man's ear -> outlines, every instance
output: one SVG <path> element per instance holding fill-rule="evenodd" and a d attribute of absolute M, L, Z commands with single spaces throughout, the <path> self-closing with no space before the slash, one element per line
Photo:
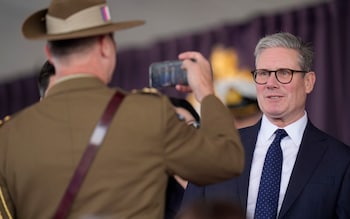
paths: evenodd
<path fill-rule="evenodd" d="M 47 56 L 50 63 L 52 63 L 53 56 L 52 55 L 50 48 L 48 44 L 45 45 L 45 50 L 46 56 Z"/>
<path fill-rule="evenodd" d="M 110 37 L 109 35 L 104 35 L 99 38 L 100 49 L 101 55 L 108 57 L 109 56 L 113 53 L 114 55 L 115 51 L 115 46 L 113 41 Z"/>
<path fill-rule="evenodd" d="M 305 90 L 307 94 L 311 93 L 314 87 L 316 79 L 316 75 L 314 71 L 306 73 L 304 78 Z"/>

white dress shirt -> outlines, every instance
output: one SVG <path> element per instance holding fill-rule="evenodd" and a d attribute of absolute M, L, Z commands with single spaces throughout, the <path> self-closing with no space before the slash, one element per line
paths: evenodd
<path fill-rule="evenodd" d="M 254 151 L 251 168 L 250 175 L 248 190 L 247 205 L 247 219 L 253 219 L 256 205 L 260 181 L 261 176 L 265 158 L 267 151 L 275 136 L 274 132 L 279 128 L 273 124 L 263 115 L 260 129 L 257 138 L 256 146 Z M 302 138 L 307 122 L 307 113 L 305 112 L 303 117 L 291 124 L 283 128 L 287 133 L 289 135 L 282 139 L 281 144 L 283 155 L 283 159 L 280 190 L 278 206 L 278 211 L 279 213 L 286 192 L 289 181 L 296 159 L 297 153 L 298 153 Z"/>

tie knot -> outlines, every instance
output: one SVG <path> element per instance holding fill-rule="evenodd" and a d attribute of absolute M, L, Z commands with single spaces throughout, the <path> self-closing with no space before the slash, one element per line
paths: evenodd
<path fill-rule="evenodd" d="M 278 129 L 275 131 L 276 137 L 275 135 L 275 139 L 279 139 L 277 140 L 280 141 L 285 137 L 288 136 L 287 132 L 283 129 Z"/>

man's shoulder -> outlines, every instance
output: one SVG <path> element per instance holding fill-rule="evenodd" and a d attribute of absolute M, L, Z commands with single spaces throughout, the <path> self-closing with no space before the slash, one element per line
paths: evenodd
<path fill-rule="evenodd" d="M 167 96 L 156 89 L 152 88 L 142 88 L 144 89 L 139 89 L 130 91 L 127 95 L 123 103 L 124 106 L 135 106 L 135 104 L 138 106 L 142 106 L 141 108 L 145 110 L 148 109 L 153 109 L 168 108 L 172 107 L 172 106 Z"/>
<path fill-rule="evenodd" d="M 146 88 L 141 89 L 133 90 L 129 93 L 128 98 L 130 98 L 129 100 L 133 99 L 131 100 L 137 101 L 144 104 L 152 105 L 158 103 L 164 102 L 164 99 L 167 99 L 167 96 L 162 93 L 156 89 L 154 88 L 144 87 Z"/>
<path fill-rule="evenodd" d="M 0 119 L 0 127 L 2 127 L 4 125 L 6 125 L 4 124 L 11 120 L 11 116 L 9 115 L 8 115 L 6 116 L 2 119 Z"/>
<path fill-rule="evenodd" d="M 141 89 L 137 89 L 136 91 L 136 89 L 131 91 L 131 94 L 142 95 L 148 95 L 152 96 L 159 97 L 163 96 L 162 93 L 158 92 L 160 91 L 154 88 L 144 87 L 146 88 Z"/>
<path fill-rule="evenodd" d="M 308 121 L 307 125 L 305 129 L 305 133 L 303 137 L 304 138 L 310 138 L 315 139 L 319 138 L 320 140 L 324 141 L 326 140 L 336 144 L 342 145 L 342 144 L 346 145 L 345 144 L 335 137 L 328 133 L 315 126 L 311 121 Z"/>
<path fill-rule="evenodd" d="M 339 157 L 343 157 L 347 160 L 350 160 L 350 146 L 346 144 L 339 139 L 313 125 L 313 123 L 309 121 L 307 127 L 306 125 L 305 132 L 303 137 L 303 141 L 307 141 L 312 140 L 315 142 L 319 142 L 318 146 L 319 145 L 323 145 L 327 147 L 330 153 L 331 150 L 333 152 L 329 154 L 336 154 L 340 160 L 341 158 Z"/>
<path fill-rule="evenodd" d="M 254 133 L 257 135 L 261 125 L 261 121 L 259 120 L 257 123 L 251 126 L 243 127 L 238 129 L 239 133 L 242 137 L 243 134 L 243 136 L 249 134 L 247 135 L 252 135 Z"/>

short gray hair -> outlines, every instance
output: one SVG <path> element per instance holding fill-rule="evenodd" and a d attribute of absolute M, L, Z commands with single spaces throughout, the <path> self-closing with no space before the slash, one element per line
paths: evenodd
<path fill-rule="evenodd" d="M 258 44 L 256 46 L 254 54 L 256 58 L 255 57 L 255 61 L 263 51 L 268 48 L 275 48 L 279 47 L 292 49 L 296 50 L 299 54 L 299 63 L 301 70 L 307 71 L 307 72 L 311 71 L 313 63 L 313 55 L 314 53 L 312 48 L 310 44 L 302 41 L 301 38 L 295 36 L 289 33 L 285 32 L 280 32 L 282 33 L 271 34 L 273 35 L 268 35 L 263 38 L 259 40 Z"/>

